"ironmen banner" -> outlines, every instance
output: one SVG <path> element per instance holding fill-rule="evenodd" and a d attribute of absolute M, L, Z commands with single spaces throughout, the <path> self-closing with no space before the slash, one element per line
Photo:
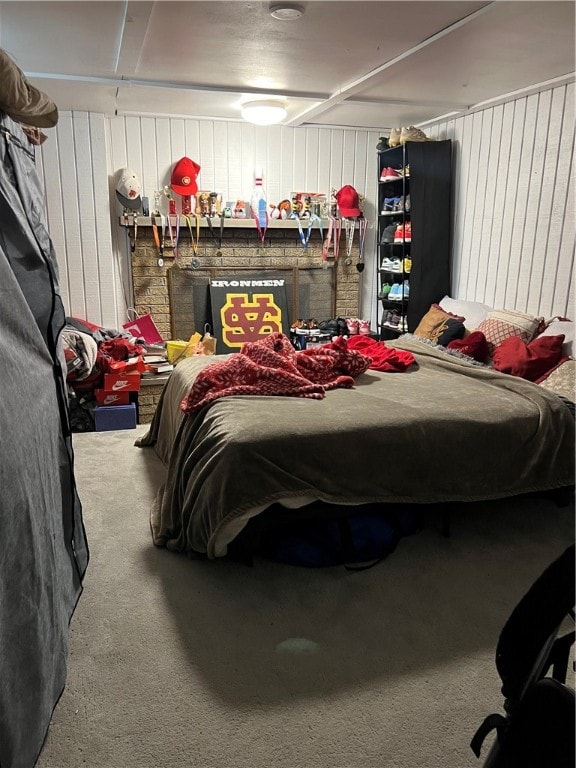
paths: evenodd
<path fill-rule="evenodd" d="M 261 275 L 243 275 L 241 276 L 219 277 L 210 281 L 210 293 L 214 334 L 217 339 L 217 347 L 219 351 L 232 352 L 239 351 L 244 343 L 257 341 L 274 332 L 289 333 L 289 319 L 286 280 L 281 277 L 267 278 Z"/>

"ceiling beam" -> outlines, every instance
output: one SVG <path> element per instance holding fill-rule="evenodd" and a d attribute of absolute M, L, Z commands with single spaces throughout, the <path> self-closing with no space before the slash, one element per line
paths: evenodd
<path fill-rule="evenodd" d="M 389 105 L 411 107 L 419 107 L 449 110 L 460 110 L 469 108 L 467 103 L 444 102 L 438 101 L 420 100 L 393 98 L 389 98 L 357 99 L 351 98 L 343 100 L 346 105 L 361 106 L 376 106 Z"/>
<path fill-rule="evenodd" d="M 488 3 L 483 7 L 436 33 L 420 43 L 372 70 L 361 77 L 349 83 L 326 99 L 323 103 L 305 110 L 285 123 L 291 126 L 296 127 L 309 120 L 322 114 L 328 110 L 344 101 L 359 91 L 365 89 L 369 83 L 383 72 L 467 24 L 490 10 L 497 2 L 493 1 Z"/>
<path fill-rule="evenodd" d="M 328 99 L 328 94 L 286 90 L 273 92 L 259 88 L 244 86 L 240 87 L 207 85 L 196 83 L 186 83 L 174 81 L 160 81 L 118 76 L 112 77 L 81 75 L 75 75 L 63 73 L 31 72 L 27 70 L 24 74 L 28 78 L 90 83 L 94 84 L 122 86 L 127 87 L 149 87 L 190 91 L 254 95 L 272 98 L 295 98 L 316 101 Z"/>
<path fill-rule="evenodd" d="M 130 75 L 137 72 L 142 50 L 148 31 L 150 19 L 154 4 L 153 2 L 132 2 L 125 2 L 125 10 L 123 22 L 119 37 L 115 72 L 121 75 Z"/>
<path fill-rule="evenodd" d="M 197 83 L 184 83 L 172 81 L 159 81 L 125 77 L 121 76 L 113 77 L 32 72 L 26 71 L 25 75 L 29 78 L 46 79 L 74 82 L 84 82 L 97 85 L 110 85 L 120 87 L 149 87 L 190 91 L 254 95 L 278 98 L 295 98 L 317 102 L 322 101 L 326 102 L 329 98 L 328 94 L 283 90 L 272 93 L 258 88 L 205 85 Z M 343 101 L 350 105 L 389 105 L 427 107 L 449 110 L 455 109 L 459 110 L 468 108 L 468 104 L 451 103 L 431 100 L 411 100 L 395 98 L 371 99 L 364 99 L 344 98 Z"/>

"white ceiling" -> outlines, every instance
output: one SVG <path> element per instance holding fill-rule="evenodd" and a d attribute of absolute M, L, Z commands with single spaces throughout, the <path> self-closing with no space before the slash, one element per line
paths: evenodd
<path fill-rule="evenodd" d="M 377 129 L 430 122 L 450 114 L 463 114 L 486 102 L 495 103 L 513 93 L 525 94 L 551 84 L 574 81 L 575 62 L 575 2 L 499 0 L 495 2 L 423 1 L 301 0 L 304 15 L 296 21 L 277 21 L 270 16 L 268 0 L 235 0 L 135 2 L 34 2 L 22 1 L 0 2 L 0 43 L 37 87 L 49 95 L 62 110 L 84 110 L 108 113 L 240 120 L 240 103 L 254 96 L 284 96 L 289 114 L 283 124 L 345 126 Z"/>

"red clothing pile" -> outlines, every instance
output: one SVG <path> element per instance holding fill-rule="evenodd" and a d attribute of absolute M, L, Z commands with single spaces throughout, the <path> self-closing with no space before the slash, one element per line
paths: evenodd
<path fill-rule="evenodd" d="M 296 352 L 287 337 L 280 333 L 274 333 L 259 341 L 245 344 L 239 353 L 223 361 L 212 364 L 199 373 L 189 393 L 182 401 L 181 408 L 185 413 L 196 411 L 223 396 L 248 395 L 289 396 L 322 399 L 326 391 L 338 387 L 352 387 L 354 378 L 367 370 L 371 361 L 360 352 L 350 349 L 345 339 L 340 336 L 332 343 Z"/>
<path fill-rule="evenodd" d="M 400 372 L 404 371 L 413 363 L 415 359 L 412 353 L 403 350 L 387 347 L 384 342 L 376 340 L 369 336 L 359 335 L 355 336 L 351 336 L 348 341 L 348 348 L 356 351 L 371 358 L 370 369 L 383 371 Z"/>

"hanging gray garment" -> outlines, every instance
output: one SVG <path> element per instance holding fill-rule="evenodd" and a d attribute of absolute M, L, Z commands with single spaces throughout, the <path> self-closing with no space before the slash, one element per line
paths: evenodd
<path fill-rule="evenodd" d="M 58 339 L 66 317 L 59 292 L 55 253 L 44 222 L 43 193 L 35 170 L 33 151 L 19 125 L 0 112 L 0 564 L 0 768 L 31 768 L 38 758 L 55 705 L 66 683 L 69 623 L 82 590 L 82 580 L 89 560 L 81 507 L 74 481 L 73 458 L 65 380 L 65 366 Z"/>

